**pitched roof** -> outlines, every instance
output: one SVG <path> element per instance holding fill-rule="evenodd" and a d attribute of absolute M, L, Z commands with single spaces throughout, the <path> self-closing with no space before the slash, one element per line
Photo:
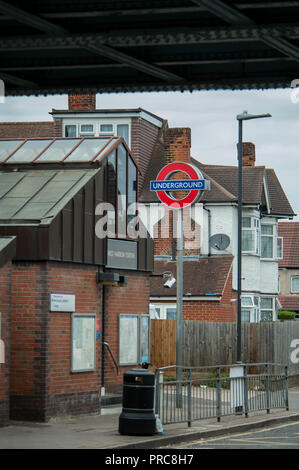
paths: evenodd
<path fill-rule="evenodd" d="M 283 259 L 279 261 L 279 267 L 299 268 L 299 222 L 278 222 L 278 235 L 283 238 Z"/>
<path fill-rule="evenodd" d="M 258 204 L 265 205 L 264 186 L 264 179 L 266 180 L 268 188 L 270 208 L 270 213 L 274 215 L 289 216 L 294 216 L 295 214 L 285 194 L 273 169 L 267 169 L 263 166 L 244 166 L 242 174 L 243 176 L 243 204 Z M 191 163 L 199 168 L 205 178 L 211 181 L 211 187 L 210 191 L 204 191 L 200 202 L 237 202 L 238 198 L 238 166 L 214 165 L 210 165 L 202 163 L 191 157 Z M 142 191 L 140 197 L 140 202 L 160 202 L 155 192 L 150 192 L 150 181 L 155 180 L 158 173 L 168 162 L 166 161 L 163 142 L 158 138 L 152 154 L 152 158 L 145 177 Z"/>
<path fill-rule="evenodd" d="M 294 296 L 288 295 L 290 296 L 279 296 L 279 300 L 282 306 L 283 311 L 284 310 L 295 311 L 299 311 L 299 296 Z"/>
<path fill-rule="evenodd" d="M 207 295 L 221 296 L 223 293 L 232 265 L 233 257 L 231 256 L 207 257 L 196 260 L 187 260 L 183 262 L 184 280 L 184 295 L 201 296 Z M 150 296 L 176 296 L 176 288 L 175 284 L 172 288 L 164 288 L 165 281 L 162 277 L 152 276 L 150 279 Z M 176 261 L 155 260 L 154 265 L 154 274 L 162 274 L 165 272 L 171 272 L 176 278 Z"/>
<path fill-rule="evenodd" d="M 209 177 L 213 178 L 218 184 L 232 195 L 233 195 L 235 200 L 237 200 L 238 192 L 238 167 L 232 166 L 211 165 L 207 165 L 199 162 L 192 158 L 192 163 L 205 173 L 209 179 Z M 243 167 L 242 176 L 243 174 L 243 203 L 256 204 L 260 203 L 262 198 L 263 182 L 265 167 L 258 167 Z M 204 194 L 202 200 L 216 200 L 216 199 L 213 193 L 210 195 Z"/>
<path fill-rule="evenodd" d="M 46 121 L 44 122 L 4 122 L 0 123 L 0 138 L 40 138 L 49 137 L 53 136 L 54 132 L 54 121 Z"/>
<path fill-rule="evenodd" d="M 16 223 L 19 225 L 31 223 L 34 224 L 49 224 L 67 203 L 100 169 L 51 169 L 39 169 L 16 171 L 0 171 L 0 221 L 4 224 L 8 224 Z"/>
<path fill-rule="evenodd" d="M 274 169 L 266 169 L 266 173 L 267 183 L 270 199 L 270 206 L 271 214 L 276 215 L 287 215 L 292 216 L 296 215 L 293 210 L 275 173 Z"/>

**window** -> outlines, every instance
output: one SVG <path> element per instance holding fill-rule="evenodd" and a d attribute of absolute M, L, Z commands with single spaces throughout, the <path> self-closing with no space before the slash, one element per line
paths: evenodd
<path fill-rule="evenodd" d="M 83 137 L 93 136 L 95 135 L 94 130 L 94 125 L 92 124 L 81 124 L 80 127 L 80 136 Z"/>
<path fill-rule="evenodd" d="M 117 136 L 122 137 L 129 146 L 129 128 L 128 124 L 120 124 L 118 125 L 117 126 Z"/>
<path fill-rule="evenodd" d="M 277 237 L 277 258 L 279 259 L 283 259 L 283 237 Z"/>
<path fill-rule="evenodd" d="M 257 254 L 259 253 L 259 219 L 255 217 L 242 217 L 242 251 L 246 253 L 250 253 Z"/>
<path fill-rule="evenodd" d="M 102 134 L 109 135 L 113 136 L 114 134 L 113 124 L 102 124 L 101 123 L 99 132 Z"/>
<path fill-rule="evenodd" d="M 261 297 L 260 301 L 261 315 L 261 321 L 273 321 L 274 317 L 273 312 L 273 306 L 274 302 L 272 301 L 275 300 L 271 297 Z"/>
<path fill-rule="evenodd" d="M 254 322 L 259 322 L 260 318 L 259 313 L 259 297 L 251 295 L 247 295 L 249 296 L 242 296 L 241 299 L 241 321 Z"/>
<path fill-rule="evenodd" d="M 115 207 L 116 215 L 115 221 L 112 214 L 108 214 L 108 230 L 119 237 L 122 238 L 129 236 L 130 231 L 126 229 L 128 224 L 135 215 L 131 210 L 129 215 L 128 211 L 129 205 L 137 201 L 137 168 L 123 145 L 120 145 L 116 151 L 108 157 L 107 176 L 108 180 L 107 191 L 107 201 Z"/>
<path fill-rule="evenodd" d="M 274 258 L 274 226 L 272 225 L 262 225 L 261 228 L 261 257 L 264 258 Z"/>
<path fill-rule="evenodd" d="M 294 293 L 298 293 L 299 291 L 299 277 L 291 277 L 291 292 Z"/>
<path fill-rule="evenodd" d="M 166 304 L 157 304 L 151 303 L 150 306 L 150 315 L 152 319 L 161 319 L 176 320 L 176 304 L 164 303 Z"/>
<path fill-rule="evenodd" d="M 75 125 L 66 125 L 65 128 L 65 137 L 76 137 L 77 135 L 77 126 Z"/>

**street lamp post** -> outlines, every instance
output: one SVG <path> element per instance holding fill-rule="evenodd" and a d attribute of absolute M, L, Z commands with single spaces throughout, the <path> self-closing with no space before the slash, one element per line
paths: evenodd
<path fill-rule="evenodd" d="M 262 118 L 271 117 L 271 114 L 252 115 L 245 111 L 241 114 L 237 115 L 236 119 L 237 119 L 239 124 L 238 129 L 238 252 L 237 261 L 238 259 L 237 268 L 237 364 L 242 364 L 241 345 L 241 303 L 242 281 L 242 212 L 242 179 L 243 135 L 243 121 L 248 120 Z"/>

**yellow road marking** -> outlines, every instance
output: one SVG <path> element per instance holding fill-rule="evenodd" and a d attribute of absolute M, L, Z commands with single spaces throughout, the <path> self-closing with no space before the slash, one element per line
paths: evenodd
<path fill-rule="evenodd" d="M 245 436 L 249 434 L 265 433 L 266 432 L 291 426 L 299 424 L 299 420 L 295 422 L 291 423 L 286 423 L 284 424 L 271 427 L 268 427 L 264 429 L 253 431 L 255 430 L 230 435 L 233 437 L 225 437 L 225 436 L 214 438 L 203 439 L 199 439 L 190 443 L 186 444 L 187 445 L 181 448 L 184 448 L 193 445 L 192 443 L 196 443 L 200 442 L 203 444 L 208 442 L 212 442 L 222 440 L 232 440 L 238 437 L 239 436 Z M 295 433 L 298 434 L 299 436 L 299 433 Z"/>

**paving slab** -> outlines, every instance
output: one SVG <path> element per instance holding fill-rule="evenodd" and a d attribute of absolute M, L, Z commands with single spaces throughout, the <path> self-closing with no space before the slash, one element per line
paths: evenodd
<path fill-rule="evenodd" d="M 8 426 L 0 428 L 0 449 L 140 449 L 146 449 L 163 448 L 170 445 L 177 445 L 181 443 L 198 439 L 235 433 L 282 423 L 290 421 L 299 421 L 299 390 L 290 391 L 290 411 L 282 410 L 273 410 L 268 414 L 264 411 L 250 414 L 247 418 L 243 415 L 224 416 L 219 423 L 214 417 L 193 422 L 191 428 L 185 423 L 180 423 L 164 425 L 163 429 L 164 433 L 151 436 L 129 436 L 119 434 L 118 429 L 119 416 L 123 408 L 113 406 L 102 409 L 101 414 L 97 414 L 77 417 L 56 419 L 46 423 L 11 421 Z"/>

